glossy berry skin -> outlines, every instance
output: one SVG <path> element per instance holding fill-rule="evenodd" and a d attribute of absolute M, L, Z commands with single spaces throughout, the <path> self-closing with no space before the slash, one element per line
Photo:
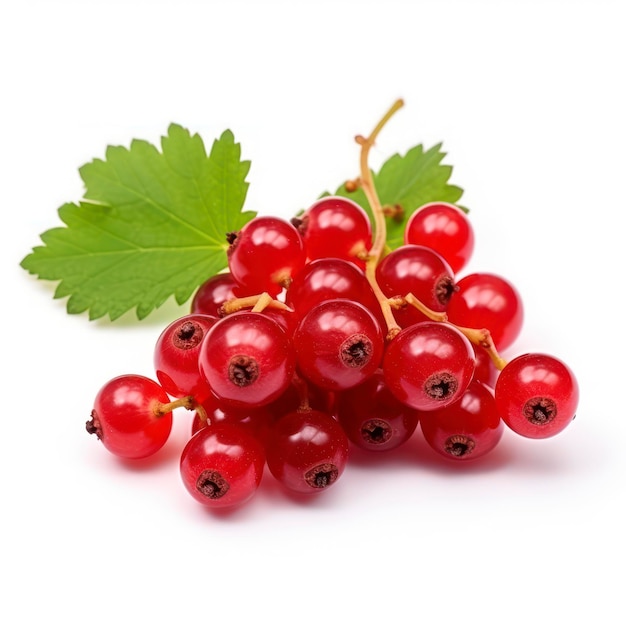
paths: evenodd
<path fill-rule="evenodd" d="M 337 394 L 336 409 L 337 418 L 351 442 L 361 449 L 372 451 L 386 451 L 394 449 L 406 442 L 413 434 L 419 421 L 420 412 L 400 402 L 389 390 L 384 380 L 383 372 L 379 369 L 367 381 L 353 388 Z"/>
<path fill-rule="evenodd" d="M 506 279 L 498 275 L 486 273 L 474 273 L 461 278 L 456 284 L 457 290 L 452 294 L 447 307 L 448 318 L 451 323 L 461 326 L 480 329 L 485 328 L 489 330 L 496 347 L 500 351 L 509 347 L 517 338 L 521 331 L 524 315 L 521 297 L 517 289 Z"/>
<path fill-rule="evenodd" d="M 295 356 L 291 340 L 277 322 L 261 313 L 246 311 L 231 314 L 215 323 L 211 328 L 201 347 L 198 360 L 199 370 L 213 392 L 222 402 L 239 408 L 256 407 L 270 403 L 281 395 L 288 386 L 295 371 Z"/>
<path fill-rule="evenodd" d="M 480 347 L 473 345 L 475 356 L 475 370 L 473 378 L 482 382 L 492 389 L 494 388 L 499 372 L 487 352 Z"/>
<path fill-rule="evenodd" d="M 244 293 L 235 280 L 230 272 L 223 272 L 215 275 L 204 282 L 198 289 L 193 297 L 190 312 L 221 317 L 221 307 L 226 301 L 247 295 L 255 295 Z"/>
<path fill-rule="evenodd" d="M 301 218 L 297 220 L 303 239 L 307 256 L 309 260 L 333 257 L 351 261 L 362 267 L 364 263 L 356 256 L 360 253 L 368 252 L 372 245 L 372 233 L 370 220 L 364 209 L 352 200 L 337 196 L 327 196 L 317 201 L 307 209 Z"/>
<path fill-rule="evenodd" d="M 420 422 L 421 431 L 430 447 L 446 458 L 456 461 L 465 461 L 480 458 L 494 449 L 502 437 L 504 426 L 497 409 L 493 393 L 486 385 L 474 379 L 463 394 L 460 399 L 444 408 L 423 413 Z"/>
<path fill-rule="evenodd" d="M 564 362 L 550 355 L 539 353 L 529 353 L 513 358 L 501 371 L 495 386 L 495 397 L 498 410 L 504 422 L 514 431 L 522 436 L 537 439 L 550 437 L 560 432 L 574 419 L 579 399 L 579 388 L 574 373 Z"/>
<path fill-rule="evenodd" d="M 282 486 L 291 491 L 306 494 L 314 494 L 324 491 L 335 483 L 343 473 L 348 460 L 349 446 L 348 438 L 337 421 L 327 413 L 311 409 L 307 411 L 295 411 L 279 418 L 269 432 L 266 447 L 267 465 L 269 470 Z"/>
<path fill-rule="evenodd" d="M 411 293 L 432 310 L 442 312 L 446 310 L 450 298 L 455 288 L 453 271 L 444 259 L 432 249 L 418 245 L 404 245 L 394 250 L 382 259 L 376 269 L 376 279 L 382 291 L 387 297 L 404 296 Z M 403 328 L 427 319 L 425 315 L 412 306 L 398 310 L 395 315 L 397 323 Z"/>
<path fill-rule="evenodd" d="M 299 321 L 294 311 L 286 309 L 267 307 L 262 312 L 263 315 L 275 321 L 284 331 L 288 337 L 292 338 Z"/>
<path fill-rule="evenodd" d="M 403 330 L 388 344 L 383 361 L 383 369 L 386 383 L 396 398 L 411 407 L 424 411 L 439 409 L 457 400 L 464 392 L 473 376 L 475 364 L 473 348 L 468 339 L 452 326 L 448 324 L 435 322 L 421 322 Z"/>
<path fill-rule="evenodd" d="M 328 300 L 340 298 L 357 301 L 383 320 L 380 314 L 380 306 L 372 288 L 362 270 L 353 263 L 339 258 L 322 258 L 309 262 L 306 266 L 294 279 L 286 293 L 285 301 L 287 305 L 294 309 L 297 316 L 301 318 L 316 305 Z"/>
<path fill-rule="evenodd" d="M 246 429 L 239 425 L 223 423 L 202 428 L 194 434 L 183 449 L 180 460 L 180 471 L 183 484 L 191 496 L 200 503 L 210 508 L 221 508 L 241 506 L 252 498 L 257 490 L 262 478 L 265 462 L 265 456 L 262 444 Z"/>
<path fill-rule="evenodd" d="M 155 345 L 153 360 L 157 379 L 167 393 L 175 398 L 191 395 L 199 402 L 211 394 L 207 381 L 199 374 L 198 359 L 201 345 L 209 330 L 218 319 L 218 317 L 200 314 L 189 314 L 170 323 L 159 336 Z"/>
<path fill-rule="evenodd" d="M 87 424 L 87 431 L 91 434 L 96 434 L 106 449 L 117 456 L 129 459 L 139 459 L 153 455 L 162 448 L 168 439 L 172 428 L 172 412 L 162 414 L 159 407 L 170 402 L 168 395 L 158 383 L 144 376 L 130 374 L 115 377 L 102 386 L 95 397 L 91 419 Z"/>
<path fill-rule="evenodd" d="M 467 264 L 473 253 L 475 240 L 473 228 L 465 213 L 455 205 L 443 202 L 434 202 L 421 206 L 410 216 L 405 228 L 405 244 L 416 244 L 430 247 L 445 259 L 455 274 Z"/>
<path fill-rule="evenodd" d="M 211 395 L 201 403 L 207 418 L 206 421 L 198 411 L 194 412 L 191 428 L 192 435 L 209 425 L 215 425 L 225 423 L 238 425 L 246 429 L 254 435 L 260 441 L 264 443 L 268 429 L 275 419 L 275 414 L 271 411 L 272 404 L 258 407 L 244 408 L 235 408 L 221 403 L 215 396 Z"/>
<path fill-rule="evenodd" d="M 275 296 L 282 290 L 305 264 L 306 257 L 302 239 L 297 229 L 290 223 L 277 217 L 261 216 L 252 219 L 237 233 L 229 239 L 231 243 L 228 249 L 228 263 L 230 272 L 242 289 L 252 294 L 267 292 Z"/>
<path fill-rule="evenodd" d="M 295 376 L 285 392 L 276 400 L 266 407 L 273 417 L 272 422 L 282 416 L 297 410 L 302 404 L 305 397 L 307 403 L 313 409 L 333 413 L 334 401 L 334 393 L 319 388 L 309 382 Z"/>
<path fill-rule="evenodd" d="M 358 385 L 374 373 L 380 364 L 384 347 L 384 340 L 380 325 L 371 312 L 358 303 L 342 298 L 321 303 L 312 308 L 301 321 L 295 333 L 293 341 L 297 357 L 297 367 L 302 376 L 318 387 L 330 391 L 339 391 Z"/>

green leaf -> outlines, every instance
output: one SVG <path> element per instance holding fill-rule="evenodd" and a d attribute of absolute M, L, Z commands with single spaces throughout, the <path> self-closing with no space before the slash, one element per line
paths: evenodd
<path fill-rule="evenodd" d="M 56 298 L 69 297 L 66 308 L 70 314 L 88 311 L 90 320 L 108 315 L 112 321 L 135 307 L 138 319 L 142 319 L 173 295 L 179 304 L 186 302 L 202 282 L 227 266 L 227 234 L 240 228 L 256 214 L 242 211 L 248 187 L 246 180 L 250 164 L 241 160 L 239 147 L 230 131 L 226 131 L 214 143 L 208 157 L 201 137 L 173 123 L 161 141 L 161 150 L 145 141 L 135 139 L 129 147 L 107 147 L 105 160 L 96 159 L 79 169 L 86 188 L 82 202 L 64 204 L 59 210 L 59 217 L 66 226 L 51 229 L 40 235 L 44 246 L 38 246 L 20 262 L 23 268 L 42 279 L 60 282 L 55 293 Z"/>
<path fill-rule="evenodd" d="M 442 165 L 442 161 L 446 155 L 441 149 L 440 143 L 426 151 L 419 145 L 411 149 L 403 157 L 396 153 L 385 162 L 378 173 L 374 173 L 374 183 L 382 206 L 399 206 L 403 210 L 398 218 L 387 218 L 387 244 L 390 249 L 395 249 L 403 244 L 404 231 L 407 220 L 420 206 L 429 202 L 440 201 L 455 203 L 461 198 L 463 192 L 462 188 L 448 184 L 452 171 L 452 166 Z M 347 191 L 345 184 L 338 188 L 335 194 L 352 199 L 363 207 L 373 220 L 371 208 L 361 187 L 353 192 Z"/>

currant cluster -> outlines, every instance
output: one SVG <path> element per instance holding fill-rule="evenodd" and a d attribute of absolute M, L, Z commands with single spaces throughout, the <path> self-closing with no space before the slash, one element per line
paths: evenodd
<path fill-rule="evenodd" d="M 111 453 L 127 458 L 144 458 L 160 450 L 170 436 L 174 410 L 181 407 L 194 411 L 189 439 L 180 455 L 181 480 L 193 498 L 210 508 L 239 506 L 254 496 L 266 468 L 288 492 L 318 494 L 332 486 L 344 473 L 351 447 L 387 453 L 406 443 L 418 429 L 429 446 L 455 463 L 483 457 L 497 446 L 506 427 L 527 438 L 545 438 L 559 433 L 573 420 L 578 402 L 578 382 L 569 367 L 558 358 L 545 353 L 526 353 L 505 362 L 501 355 L 520 336 L 524 309 L 517 289 L 506 279 L 490 272 L 461 275 L 474 249 L 474 232 L 464 210 L 445 202 L 432 202 L 415 210 L 406 222 L 403 245 L 392 251 L 386 249 L 386 219 L 398 207 L 382 207 L 366 159 L 375 138 L 387 119 L 402 103 L 398 100 L 368 138 L 356 137 L 362 149 L 360 178 L 345 185 L 347 190 L 361 187 L 372 209 L 373 221 L 360 205 L 344 196 L 324 196 L 291 220 L 268 216 L 255 217 L 237 232 L 228 233 L 228 267 L 198 287 L 189 313 L 165 327 L 154 347 L 154 378 L 125 374 L 109 381 L 98 391 L 87 427 Z"/>
<path fill-rule="evenodd" d="M 456 279 L 473 252 L 474 234 L 465 212 L 443 201 L 429 204 L 414 212 L 406 225 L 404 245 L 372 262 L 373 235 L 370 219 L 361 206 L 342 196 L 323 197 L 292 221 L 266 216 L 254 218 L 239 231 L 228 235 L 228 270 L 209 278 L 197 291 L 188 314 L 168 325 L 155 342 L 155 380 L 139 375 L 123 375 L 108 382 L 97 395 L 88 427 L 114 455 L 142 459 L 163 447 L 171 431 L 173 410 L 181 406 L 195 411 L 189 439 L 179 459 L 182 482 L 195 499 L 210 507 L 239 506 L 253 496 L 266 469 L 290 492 L 317 494 L 334 484 L 344 472 L 352 445 L 371 451 L 391 451 L 408 441 L 419 427 L 427 444 L 451 460 L 464 461 L 479 458 L 495 448 L 506 426 L 525 437 L 542 438 L 557 434 L 574 418 L 579 392 L 574 374 L 561 360 L 546 354 L 523 354 L 506 363 L 499 354 L 518 338 L 524 317 L 520 294 L 508 280 L 493 274 L 475 273 Z"/>

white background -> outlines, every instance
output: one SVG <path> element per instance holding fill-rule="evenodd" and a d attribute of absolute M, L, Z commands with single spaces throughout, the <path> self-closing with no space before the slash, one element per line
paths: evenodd
<path fill-rule="evenodd" d="M 624 3 L 617 1 L 493 1 L 230 2 L 152 1 L 63 2 L 3 2 L 0 12 L 1 114 L 0 147 L 3 299 L 1 476 L 0 623 L 15 625 L 54 622 L 90 624 L 178 623 L 371 624 L 478 624 L 623 623 L 625 455 L 623 310 L 625 125 L 624 69 L 626 50 Z M 151 375 L 153 344 L 165 324 L 189 309 L 169 303 L 140 325 L 129 314 L 114 324 L 65 314 L 65 302 L 51 298 L 55 287 L 30 277 L 18 264 L 47 229 L 60 224 L 56 211 L 63 202 L 79 200 L 84 190 L 77 169 L 112 145 L 127 145 L 135 137 L 157 142 L 171 121 L 181 123 L 210 142 L 230 127 L 251 164 L 247 208 L 286 217 L 357 173 L 358 153 L 353 135 L 368 132 L 398 96 L 407 102 L 381 134 L 371 160 L 375 169 L 393 153 L 442 142 L 476 229 L 476 251 L 468 271 L 494 271 L 512 280 L 524 298 L 526 318 L 523 334 L 507 356 L 529 350 L 550 352 L 566 360 L 578 375 L 582 395 L 576 421 L 556 438 L 535 442 L 507 433 L 499 449 L 483 461 L 458 467 L 441 462 L 417 438 L 395 455 L 374 458 L 358 454 L 334 488 L 308 503 L 292 501 L 267 477 L 251 505 L 228 515 L 210 515 L 183 491 L 176 464 L 189 429 L 189 413 L 178 414 L 173 438 L 154 462 L 131 464 L 115 461 L 84 429 L 96 391 L 108 379 L 125 371 Z"/>

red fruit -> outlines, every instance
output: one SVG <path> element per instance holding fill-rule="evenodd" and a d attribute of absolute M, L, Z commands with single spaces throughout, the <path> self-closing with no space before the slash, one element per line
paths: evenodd
<path fill-rule="evenodd" d="M 405 243 L 421 245 L 430 247 L 446 260 L 454 273 L 458 273 L 467 263 L 471 257 L 474 247 L 474 234 L 472 226 L 465 213 L 457 207 L 451 204 L 443 202 L 432 202 L 417 209 L 408 220 L 405 229 Z"/>
<path fill-rule="evenodd" d="M 428 444 L 435 450 L 447 458 L 454 460 L 471 460 L 481 457 L 494 449 L 502 437 L 504 426 L 497 410 L 493 392 L 483 383 L 473 379 L 459 400 L 444 408 L 422 413 L 420 423 L 421 430 Z"/>
<path fill-rule="evenodd" d="M 363 268 L 364 262 L 358 258 L 359 254 L 368 252 L 372 245 L 371 223 L 367 214 L 363 208 L 351 200 L 337 196 L 328 196 L 320 199 L 307 209 L 301 218 L 297 219 L 298 228 L 302 235 L 307 256 L 311 260 L 332 257 L 351 261 Z"/>
<path fill-rule="evenodd" d="M 170 402 L 168 396 L 157 382 L 143 376 L 130 374 L 116 377 L 107 382 L 97 393 L 91 415 L 91 420 L 86 423 L 87 431 L 91 434 L 96 434 L 98 438 L 111 453 L 123 458 L 136 459 L 148 457 L 160 450 L 169 438 L 172 426 L 172 412 L 162 413 L 162 406 Z"/>
<path fill-rule="evenodd" d="M 414 432 L 418 423 L 420 413 L 399 401 L 387 387 L 382 370 L 378 370 L 373 376 L 363 383 L 351 389 L 338 393 L 336 405 L 337 418 L 349 439 L 360 448 L 373 451 L 385 451 L 395 449 L 408 440 Z"/>
<path fill-rule="evenodd" d="M 523 306 L 520 294 L 510 282 L 499 276 L 487 273 L 474 273 L 466 276 L 456 283 L 457 290 L 453 293 L 448 303 L 447 312 L 449 321 L 455 325 L 479 329 L 485 328 L 489 330 L 496 348 L 501 351 L 510 346 L 520 334 L 523 322 Z"/>
<path fill-rule="evenodd" d="M 180 462 L 180 470 L 183 484 L 192 497 L 207 507 L 218 508 L 240 506 L 252 498 L 260 483 L 264 469 L 265 459 L 263 447 L 259 441 L 243 427 L 233 424 L 225 424 L 209 425 L 198 431 L 188 442 L 182 452 Z"/>
<path fill-rule="evenodd" d="M 376 269 L 376 279 L 382 291 L 387 297 L 404 296 L 411 293 L 430 309 L 440 312 L 445 311 L 451 296 L 455 289 L 453 272 L 447 262 L 433 250 L 424 246 L 414 245 L 405 245 L 396 249 L 383 258 Z M 412 306 L 397 311 L 396 320 L 402 328 L 418 322 L 428 320 L 425 315 Z"/>
<path fill-rule="evenodd" d="M 246 311 L 232 314 L 220 320 L 213 325 L 201 347 L 199 357 L 199 370 L 213 392 L 222 402 L 239 408 L 256 407 L 270 403 L 281 395 L 289 385 L 295 370 L 295 356 L 291 341 L 279 324 L 261 313 Z"/>
<path fill-rule="evenodd" d="M 574 419 L 579 399 L 579 389 L 577 381 L 572 371 L 563 361 L 547 354 L 529 353 L 514 358 L 501 371 L 495 386 L 495 397 L 498 410 L 504 422 L 513 430 L 519 434 L 531 438 L 547 438 L 559 433 Z"/>
<path fill-rule="evenodd" d="M 211 395 L 201 403 L 206 419 L 196 411 L 193 416 L 191 430 L 192 435 L 202 428 L 223 423 L 235 424 L 247 428 L 259 441 L 264 441 L 267 429 L 275 417 L 267 405 L 255 408 L 247 408 L 243 409 L 221 404 L 215 396 Z"/>
<path fill-rule="evenodd" d="M 218 317 L 200 314 L 189 314 L 178 319 L 168 325 L 158 338 L 155 346 L 153 360 L 157 378 L 166 392 L 173 397 L 179 397 L 193 395 L 195 400 L 201 401 L 210 395 L 210 389 L 205 379 L 201 376 L 198 366 L 198 358 L 201 345 L 209 330 L 218 319 Z"/>
<path fill-rule="evenodd" d="M 306 257 L 302 240 L 298 231 L 292 224 L 279 218 L 262 216 L 252 219 L 241 230 L 230 237 L 231 244 L 228 250 L 228 261 L 229 269 L 233 277 L 242 288 L 252 294 L 264 292 L 276 295 L 284 288 L 288 286 L 291 280 L 304 265 Z"/>
<path fill-rule="evenodd" d="M 288 337 L 292 337 L 297 327 L 298 319 L 295 312 L 291 310 L 271 307 L 267 307 L 262 312 L 263 315 L 273 320 L 284 330 Z"/>
<path fill-rule="evenodd" d="M 381 328 L 373 314 L 360 304 L 349 300 L 335 299 L 316 305 L 304 316 L 295 333 L 293 342 L 297 357 L 298 370 L 308 381 L 325 390 L 338 391 L 358 385 L 374 373 L 379 366 L 383 354 L 384 342 Z"/>
<path fill-rule="evenodd" d="M 348 438 L 337 421 L 325 412 L 310 410 L 292 412 L 280 418 L 269 431 L 266 447 L 267 462 L 268 468 L 274 477 L 288 490 L 308 494 L 318 493 L 325 490 L 336 482 L 343 472 L 347 463 L 349 448 Z"/>
<path fill-rule="evenodd" d="M 475 368 L 474 352 L 469 340 L 451 325 L 437 322 L 421 322 L 401 331 L 387 346 L 382 366 L 387 384 L 398 400 L 416 409 L 425 411 L 441 408 L 460 398 L 471 380 Z"/>
<path fill-rule="evenodd" d="M 475 366 L 474 379 L 478 380 L 485 384 L 489 387 L 493 389 L 499 373 L 489 355 L 485 350 L 478 346 L 473 345 L 476 363 Z"/>
<path fill-rule="evenodd" d="M 319 388 L 307 381 L 295 377 L 281 396 L 266 407 L 273 417 L 273 421 L 286 414 L 298 410 L 302 405 L 305 398 L 310 408 L 333 414 L 334 397 L 334 393 Z"/>
<path fill-rule="evenodd" d="M 196 292 L 193 298 L 190 312 L 211 315 L 217 317 L 221 317 L 221 307 L 226 301 L 246 295 L 255 295 L 253 294 L 244 294 L 230 272 L 224 272 L 215 275 L 203 283 Z"/>
<path fill-rule="evenodd" d="M 353 263 L 339 258 L 321 258 L 310 262 L 303 269 L 294 279 L 287 291 L 285 299 L 287 305 L 296 310 L 297 317 L 301 318 L 316 305 L 328 300 L 340 298 L 359 302 L 383 321 L 380 312 L 380 306 L 371 286 L 362 270 Z"/>

